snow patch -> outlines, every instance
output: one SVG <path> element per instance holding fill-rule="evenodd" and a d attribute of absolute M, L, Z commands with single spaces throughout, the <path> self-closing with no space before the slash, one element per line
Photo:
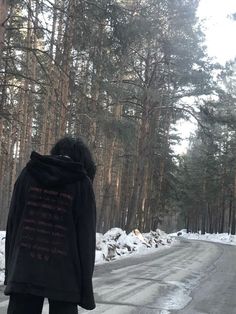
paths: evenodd
<path fill-rule="evenodd" d="M 96 253 L 96 264 L 99 264 L 108 261 L 114 260 L 119 258 L 122 256 L 127 256 L 134 253 L 146 253 L 150 252 L 150 249 L 154 249 L 162 247 L 168 247 L 173 243 L 173 238 L 169 236 L 164 232 L 158 229 L 150 232 L 141 234 L 138 229 L 133 230 L 132 232 L 128 234 L 123 230 L 119 228 L 112 228 L 103 235 L 101 234 L 97 234 Z"/>
<path fill-rule="evenodd" d="M 0 284 L 3 283 L 4 279 L 5 262 L 5 231 L 0 231 Z"/>
<path fill-rule="evenodd" d="M 186 229 L 183 229 L 178 232 L 170 234 L 169 236 L 179 236 L 187 239 L 194 240 L 208 241 L 212 242 L 221 243 L 225 244 L 236 245 L 236 235 L 232 235 L 227 233 L 221 233 L 211 234 L 207 233 L 203 234 L 199 231 L 199 233 L 187 233 Z"/>

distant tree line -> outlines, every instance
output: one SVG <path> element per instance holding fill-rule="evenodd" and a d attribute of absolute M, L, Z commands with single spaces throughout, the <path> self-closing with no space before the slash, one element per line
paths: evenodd
<path fill-rule="evenodd" d="M 189 150 L 186 155 L 181 158 L 178 176 L 179 180 L 179 205 L 182 209 L 182 218 L 184 218 L 186 228 L 190 231 L 197 231 L 213 233 L 220 232 L 227 232 L 233 234 L 236 232 L 236 140 L 236 61 L 227 64 L 225 69 L 221 71 L 217 78 L 220 87 L 212 98 L 204 101 L 201 106 L 198 114 L 199 124 L 198 130 L 192 137 Z"/>
<path fill-rule="evenodd" d="M 116 225 L 127 230 L 138 227 L 142 232 L 157 228 L 165 218 L 180 212 L 188 228 L 195 229 L 204 226 L 208 228 L 211 218 L 213 231 L 220 224 L 227 228 L 227 218 L 232 228 L 235 213 L 234 205 L 236 174 L 229 174 L 228 158 L 234 158 L 233 137 L 230 124 L 222 124 L 216 104 L 207 103 L 202 106 L 202 97 L 216 92 L 220 94 L 218 101 L 222 107 L 234 101 L 232 95 L 228 100 L 226 92 L 221 94 L 213 79 L 216 67 L 208 60 L 204 46 L 204 37 L 197 20 L 196 13 L 199 0 L 145 0 L 141 1 L 95 0 L 13 0 L 8 2 L 0 0 L 1 11 L 0 40 L 0 229 L 5 227 L 10 197 L 16 177 L 27 161 L 32 149 L 46 155 L 56 140 L 67 134 L 84 137 L 93 151 L 98 168 L 95 187 L 98 209 L 98 231 L 103 232 Z M 176 122 L 182 118 L 187 119 L 194 115 L 204 128 L 200 128 L 187 155 L 181 158 L 175 155 L 172 147 L 179 139 L 175 131 Z M 210 116 L 218 117 L 219 122 L 209 122 L 206 110 L 214 111 Z M 228 133 L 222 142 L 216 136 Z M 194 169 L 199 165 L 199 173 L 194 177 Z M 211 173 L 216 179 L 210 184 Z M 200 145 L 204 152 L 200 157 Z"/>

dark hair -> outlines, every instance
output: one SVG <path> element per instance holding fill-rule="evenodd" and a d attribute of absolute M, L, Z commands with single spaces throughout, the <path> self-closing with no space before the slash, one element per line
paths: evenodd
<path fill-rule="evenodd" d="M 60 155 L 69 156 L 73 161 L 81 163 L 84 167 L 86 171 L 89 178 L 93 181 L 95 176 L 96 170 L 95 162 L 94 161 L 91 153 L 88 147 L 81 138 L 77 137 L 78 138 L 69 137 L 71 136 L 66 136 L 58 141 L 53 147 L 51 150 L 51 155 Z"/>

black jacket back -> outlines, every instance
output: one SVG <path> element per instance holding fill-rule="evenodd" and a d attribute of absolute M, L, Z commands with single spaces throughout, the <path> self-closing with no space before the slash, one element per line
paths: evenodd
<path fill-rule="evenodd" d="M 5 294 L 18 293 L 27 293 L 57 300 L 76 303 L 86 309 L 93 309 L 95 305 L 93 293 L 92 278 L 94 267 L 96 235 L 96 212 L 95 199 L 91 182 L 82 166 L 78 163 L 73 162 L 70 158 L 61 156 L 43 156 L 33 151 L 31 159 L 16 181 L 12 197 L 7 226 L 6 241 L 6 259 Z"/>

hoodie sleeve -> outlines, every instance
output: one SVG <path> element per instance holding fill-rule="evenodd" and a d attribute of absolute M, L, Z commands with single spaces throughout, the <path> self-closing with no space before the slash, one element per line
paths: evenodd
<path fill-rule="evenodd" d="M 8 216 L 6 229 L 5 250 L 5 276 L 4 285 L 7 285 L 8 269 L 8 264 L 9 264 L 11 248 L 14 246 L 14 243 L 16 236 L 17 229 L 21 214 L 21 209 L 25 208 L 24 207 L 24 201 L 23 197 L 22 188 L 26 185 L 22 182 L 25 176 L 25 169 L 24 169 L 19 176 L 15 182 L 10 205 Z"/>
<path fill-rule="evenodd" d="M 79 208 L 79 215 L 76 223 L 77 237 L 77 242 L 79 255 L 81 263 L 82 284 L 81 291 L 82 295 L 81 299 L 80 306 L 88 310 L 91 310 L 95 308 L 95 303 L 93 293 L 92 279 L 94 268 L 95 259 L 96 239 L 96 205 L 94 193 L 91 181 L 88 178 L 81 183 Z"/>

